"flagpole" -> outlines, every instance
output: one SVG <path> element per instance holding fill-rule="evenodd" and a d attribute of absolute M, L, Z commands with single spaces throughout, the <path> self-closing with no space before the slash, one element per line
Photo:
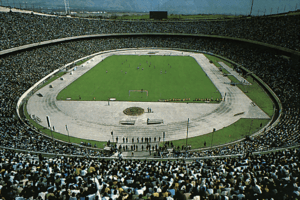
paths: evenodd
<path fill-rule="evenodd" d="M 187 157 L 187 152 L 188 148 L 187 147 L 188 133 L 189 117 L 187 123 L 187 128 L 186 141 L 186 146 L 185 151 L 186 149 L 185 153 L 186 151 L 185 156 L 185 160 Z"/>
<path fill-rule="evenodd" d="M 49 126 L 51 134 L 54 147 L 55 147 L 55 144 L 53 134 L 51 126 L 50 128 Z"/>
<path fill-rule="evenodd" d="M 68 125 L 64 125 L 66 126 L 66 131 L 67 129 L 69 143 L 72 143 L 70 141 L 69 132 L 67 126 Z"/>
<path fill-rule="evenodd" d="M 189 121 L 189 117 L 187 123 L 187 128 L 186 141 L 186 147 L 187 149 L 187 145 L 188 135 L 188 129 Z"/>
<path fill-rule="evenodd" d="M 46 118 L 47 124 L 50 130 L 52 138 L 52 140 L 54 148 L 54 152 L 56 155 L 56 148 L 53 135 L 51 124 L 50 118 L 47 114 Z"/>
<path fill-rule="evenodd" d="M 251 129 L 253 122 L 253 120 L 252 120 L 249 128 L 249 132 L 248 136 L 250 136 Z"/>
<path fill-rule="evenodd" d="M 211 145 L 211 149 L 213 145 L 213 138 L 214 130 L 213 128 L 212 136 Z"/>

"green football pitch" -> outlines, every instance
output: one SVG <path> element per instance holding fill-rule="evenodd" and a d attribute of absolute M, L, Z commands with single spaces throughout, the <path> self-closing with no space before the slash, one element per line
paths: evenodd
<path fill-rule="evenodd" d="M 186 56 L 162 56 L 146 55 L 142 56 L 134 55 L 114 55 L 105 59 L 61 91 L 57 96 L 57 100 L 65 100 L 67 99 L 87 101 L 92 100 L 105 101 L 111 98 L 116 98 L 117 101 L 143 101 L 148 102 L 153 101 L 177 99 L 178 102 L 191 102 L 201 102 L 194 99 L 220 99 L 221 95 L 217 89 L 199 65 L 194 58 Z"/>

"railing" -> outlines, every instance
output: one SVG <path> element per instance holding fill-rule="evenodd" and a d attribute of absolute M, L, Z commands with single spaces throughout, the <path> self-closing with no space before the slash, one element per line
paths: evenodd
<path fill-rule="evenodd" d="M 193 157 L 183 157 L 185 156 L 179 157 L 154 157 L 154 158 L 147 156 L 134 157 L 130 156 L 126 157 L 123 157 L 123 159 L 129 159 L 142 160 L 140 159 L 147 160 L 187 160 L 185 161 L 192 160 L 200 160 L 209 159 L 228 158 L 237 157 L 245 155 L 246 154 L 235 154 L 231 155 L 225 155 L 213 156 Z M 109 160 L 115 159 L 119 159 L 116 157 L 110 157 L 92 156 L 88 154 L 84 155 L 64 154 L 59 154 L 43 152 L 36 151 L 32 151 L 20 149 L 11 148 L 2 146 L 0 146 L 1 149 L 5 149 L 15 151 L 33 154 L 40 154 L 45 155 L 51 157 L 62 157 L 60 156 L 69 157 L 79 157 L 83 158 L 104 159 L 111 159 Z M 293 145 L 295 146 L 281 148 L 277 148 L 264 151 L 251 152 L 255 155 L 260 154 L 264 154 L 278 151 L 282 151 L 288 149 L 299 148 L 300 146 L 300 145 Z"/>

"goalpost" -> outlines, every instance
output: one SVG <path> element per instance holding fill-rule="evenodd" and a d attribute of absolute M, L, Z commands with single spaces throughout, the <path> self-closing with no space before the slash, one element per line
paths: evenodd
<path fill-rule="evenodd" d="M 129 95 L 130 97 L 130 93 L 133 92 L 142 92 L 140 93 L 146 92 L 146 93 L 148 97 L 148 90 L 142 90 L 144 89 L 140 90 L 129 90 Z"/>

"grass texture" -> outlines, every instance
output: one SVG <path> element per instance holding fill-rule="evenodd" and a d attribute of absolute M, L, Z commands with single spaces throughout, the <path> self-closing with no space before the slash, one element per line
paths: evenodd
<path fill-rule="evenodd" d="M 130 101 L 153 102 L 161 100 L 185 99 L 185 102 L 191 102 L 196 98 L 206 99 L 207 98 L 216 100 L 222 98 L 217 89 L 201 68 L 194 58 L 185 56 L 158 56 L 148 55 L 144 56 L 130 55 L 115 55 L 107 58 L 94 67 L 60 92 L 57 97 L 57 100 L 64 100 L 68 98 L 75 100 L 89 101 L 94 100 L 106 101 L 110 98 L 116 98 L 117 101 Z M 148 97 L 146 92 L 141 92 L 139 90 L 148 91 Z M 187 101 L 186 99 L 191 99 Z"/>

